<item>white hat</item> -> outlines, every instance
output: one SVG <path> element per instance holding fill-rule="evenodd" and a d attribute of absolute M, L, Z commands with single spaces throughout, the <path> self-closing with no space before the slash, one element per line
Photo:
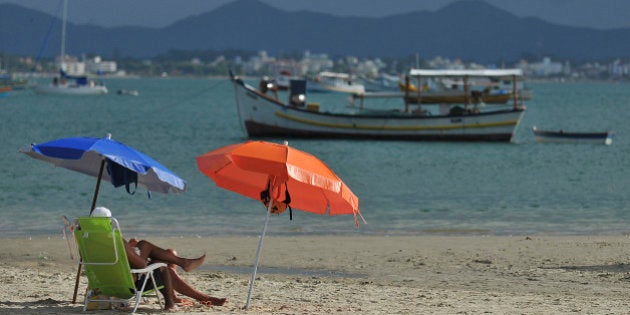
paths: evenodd
<path fill-rule="evenodd" d="M 111 211 L 108 209 L 104 207 L 96 207 L 92 212 L 91 216 L 94 217 L 111 217 Z"/>

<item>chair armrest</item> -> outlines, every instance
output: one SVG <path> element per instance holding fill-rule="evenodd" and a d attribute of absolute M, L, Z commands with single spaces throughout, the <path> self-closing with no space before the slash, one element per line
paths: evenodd
<path fill-rule="evenodd" d="M 167 264 L 163 263 L 154 263 L 149 265 L 145 268 L 139 269 L 130 269 L 131 273 L 145 273 L 150 272 L 158 268 L 167 266 Z"/>

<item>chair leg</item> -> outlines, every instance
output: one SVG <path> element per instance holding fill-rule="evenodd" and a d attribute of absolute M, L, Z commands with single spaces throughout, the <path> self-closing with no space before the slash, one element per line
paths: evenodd
<path fill-rule="evenodd" d="M 135 299 L 136 299 L 134 308 L 133 309 L 131 313 L 136 313 L 137 308 L 138 308 L 142 297 L 142 293 L 140 291 L 136 291 L 136 295 Z"/>
<path fill-rule="evenodd" d="M 160 309 L 164 309 L 165 305 L 163 304 L 161 299 L 160 297 L 160 293 L 152 272 L 150 274 L 150 278 L 151 278 L 155 294 L 157 298 Z"/>
<path fill-rule="evenodd" d="M 84 302 L 83 311 L 84 313 L 87 309 L 88 305 L 90 301 L 90 299 L 94 291 L 92 290 L 88 290 L 86 293 L 85 299 Z"/>

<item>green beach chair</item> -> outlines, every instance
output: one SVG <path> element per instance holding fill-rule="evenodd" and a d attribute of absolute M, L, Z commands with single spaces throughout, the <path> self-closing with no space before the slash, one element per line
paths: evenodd
<path fill-rule="evenodd" d="M 89 302 L 109 302 L 114 303 L 118 302 L 128 305 L 135 300 L 135 305 L 132 312 L 135 313 L 143 296 L 152 294 L 157 297 L 159 305 L 163 309 L 163 304 L 158 291 L 152 288 L 162 288 L 157 284 L 153 274 L 154 269 L 167 266 L 163 263 L 154 263 L 143 269 L 131 269 L 127 257 L 119 224 L 115 218 L 101 217 L 81 217 L 77 219 L 78 224 L 75 228 L 74 233 L 81 257 L 81 261 L 88 279 L 89 289 L 86 295 L 83 311 L 87 309 Z M 132 274 L 137 274 L 139 279 L 144 279 L 137 287 Z M 100 299 L 99 295 L 111 296 L 116 298 Z M 147 289 L 148 279 L 151 279 L 153 285 Z"/>

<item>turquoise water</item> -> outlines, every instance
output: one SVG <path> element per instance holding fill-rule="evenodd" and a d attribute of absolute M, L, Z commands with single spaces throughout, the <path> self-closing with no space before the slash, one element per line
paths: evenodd
<path fill-rule="evenodd" d="M 368 223 L 356 230 L 352 216 L 325 217 L 295 210 L 292 222 L 287 214 L 272 217 L 269 235 L 304 234 L 419 234 L 434 233 L 527 234 L 548 233 L 555 234 L 622 233 L 630 231 L 630 209 L 628 159 L 630 148 L 630 89 L 627 84 L 603 83 L 531 83 L 535 98 L 527 103 L 528 109 L 517 131 L 514 143 L 443 143 L 288 139 L 290 145 L 318 156 L 332 168 L 360 198 L 361 210 Z M 247 140 L 237 120 L 233 89 L 226 79 L 105 79 L 111 94 L 97 97 L 51 97 L 22 92 L 0 100 L 2 144 L 0 174 L 0 236 L 21 237 L 36 235 L 61 235 L 61 214 L 73 218 L 88 213 L 95 185 L 95 178 L 52 166 L 19 153 L 18 149 L 33 143 L 73 136 L 104 136 L 109 132 L 116 139 L 150 155 L 186 180 L 189 188 L 182 194 L 153 194 L 150 200 L 141 188 L 133 196 L 106 183 L 101 188 L 98 205 L 108 206 L 123 225 L 126 235 L 258 235 L 263 227 L 265 210 L 260 203 L 217 187 L 196 169 L 195 157 L 218 147 Z M 533 124 L 542 129 L 589 130 L 615 130 L 615 138 L 611 146 L 536 143 L 530 129 Z M 345 103 L 345 95 L 313 95 L 309 99 L 325 107 L 332 102 Z M 115 93 L 118 89 L 139 90 L 140 96 L 120 96 Z"/>

